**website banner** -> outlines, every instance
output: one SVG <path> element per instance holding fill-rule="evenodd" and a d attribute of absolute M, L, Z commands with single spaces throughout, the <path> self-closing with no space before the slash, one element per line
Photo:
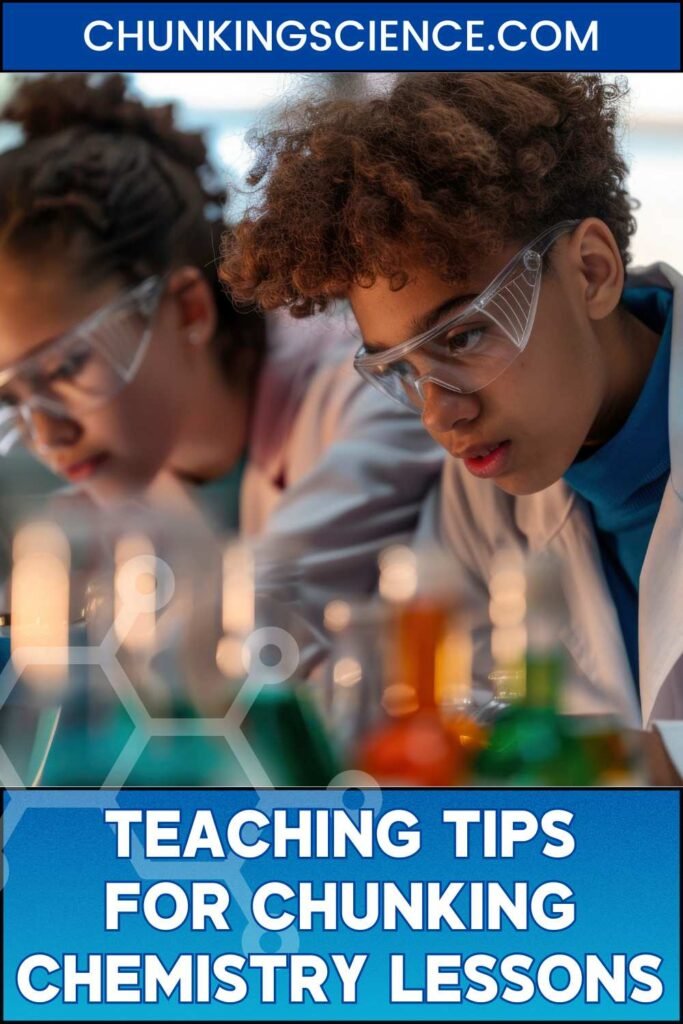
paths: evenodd
<path fill-rule="evenodd" d="M 6 70 L 85 70 L 304 71 L 497 70 L 591 69 L 610 70 L 680 70 L 680 5 L 676 3 L 424 3 L 330 3 L 321 10 L 309 3 L 280 4 L 10 3 L 3 4 L 3 65 Z"/>

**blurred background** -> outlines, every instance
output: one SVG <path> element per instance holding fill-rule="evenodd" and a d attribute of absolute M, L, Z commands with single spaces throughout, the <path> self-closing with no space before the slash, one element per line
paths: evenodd
<path fill-rule="evenodd" d="M 186 125 L 207 130 L 217 160 L 235 184 L 242 184 L 251 160 L 251 152 L 245 138 L 247 131 L 279 104 L 307 92 L 331 92 L 341 95 L 351 95 L 384 87 L 391 75 L 350 73 L 278 74 L 254 73 L 187 74 L 141 73 L 131 76 L 137 90 L 146 97 L 159 102 L 175 101 Z M 634 264 L 642 265 L 658 259 L 680 265 L 680 229 L 683 222 L 683 74 L 667 73 L 651 74 L 638 73 L 617 76 L 628 80 L 631 98 L 627 105 L 622 146 L 631 170 L 631 193 L 642 203 L 638 215 L 639 226 L 633 245 Z M 0 125 L 0 149 L 9 146 L 16 136 L 10 126 Z M 0 72 L 0 103 L 11 89 L 13 76 Z M 233 215 L 239 212 L 240 196 L 235 194 Z"/>
<path fill-rule="evenodd" d="M 350 72 L 297 74 L 253 73 L 187 74 L 141 73 L 130 76 L 138 92 L 156 102 L 176 102 L 184 126 L 206 130 L 216 161 L 233 184 L 231 216 L 236 217 L 245 201 L 239 190 L 252 160 L 246 132 L 280 105 L 305 93 L 351 95 L 383 88 L 393 76 Z M 683 255 L 680 237 L 683 224 L 683 74 L 668 73 L 650 74 L 639 73 L 617 76 L 627 80 L 631 89 L 623 127 L 622 148 L 631 170 L 630 193 L 641 202 L 637 212 L 638 228 L 632 247 L 634 265 L 644 265 L 661 259 L 683 270 Z M 9 458 L 0 460 L 0 502 L 9 495 L 40 493 L 55 483 L 48 473 L 18 451 Z M 0 150 L 19 140 L 13 126 L 0 124 Z M 14 76 L 0 72 L 0 104 L 10 91 Z"/>
<path fill-rule="evenodd" d="M 630 87 L 630 100 L 627 105 L 622 146 L 631 170 L 631 194 L 642 203 L 637 215 L 638 230 L 633 243 L 633 263 L 640 266 L 660 259 L 681 268 L 681 228 L 683 224 L 683 74 L 623 74 Z M 209 128 L 217 157 L 235 181 L 241 183 L 250 166 L 251 153 L 245 138 L 246 132 L 275 105 L 309 91 L 328 91 L 345 96 L 384 87 L 391 76 L 356 73 L 304 74 L 195 74 L 177 75 L 150 73 L 133 76 L 137 87 L 145 96 L 160 100 L 177 100 L 189 124 Z M 233 214 L 237 212 L 239 199 L 236 195 Z"/>

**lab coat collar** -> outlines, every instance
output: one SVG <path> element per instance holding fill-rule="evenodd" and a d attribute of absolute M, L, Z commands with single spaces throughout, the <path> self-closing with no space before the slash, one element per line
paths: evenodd
<path fill-rule="evenodd" d="M 672 338 L 669 389 L 669 430 L 671 461 L 671 479 L 673 487 L 679 499 L 683 500 L 683 404 L 680 397 L 683 392 L 683 277 L 666 263 L 656 263 L 644 268 L 635 270 L 627 277 L 627 287 L 636 286 L 653 286 L 662 287 L 673 291 Z"/>
<path fill-rule="evenodd" d="M 517 498 L 515 505 L 515 516 L 518 527 L 526 537 L 531 551 L 539 551 L 547 547 L 563 527 L 576 504 L 576 495 L 562 479 L 541 492 Z"/>
<path fill-rule="evenodd" d="M 642 718 L 647 723 L 661 686 L 683 651 L 683 643 L 679 617 L 683 602 L 683 407 L 679 397 L 683 392 L 683 277 L 667 264 L 659 263 L 631 272 L 626 286 L 658 286 L 674 291 L 669 397 L 669 422 L 671 475 L 654 528 L 641 575 L 639 599 L 639 645 Z M 599 552 L 584 503 L 562 479 L 545 491 L 518 498 L 515 505 L 515 518 L 532 551 L 547 547 L 564 549 L 570 556 L 572 577 L 584 580 L 585 591 L 568 595 L 573 626 L 567 643 L 576 661 L 589 678 L 597 678 L 596 667 L 600 663 L 599 677 L 616 698 L 628 688 L 625 703 L 633 711 L 631 674 L 609 589 L 601 569 Z M 574 534 L 580 543 L 566 543 Z"/>
<path fill-rule="evenodd" d="M 622 720 L 632 726 L 640 726 L 641 715 L 635 686 L 617 614 L 604 573 L 596 536 L 585 502 L 561 480 L 543 492 L 517 499 L 515 511 L 517 525 L 526 536 L 530 551 L 537 551 L 546 548 L 556 554 L 561 564 L 567 567 L 564 583 L 570 619 L 560 635 L 581 673 L 580 693 L 576 693 L 581 708 L 589 706 L 600 712 L 610 708 L 616 711 Z M 564 710 L 575 711 L 571 704 Z"/>
<path fill-rule="evenodd" d="M 673 289 L 672 336 L 669 393 L 669 429 L 671 472 L 652 534 L 641 573 L 639 589 L 639 646 L 641 703 L 644 722 L 648 722 L 663 684 L 683 654 L 683 634 L 680 617 L 683 606 L 683 404 L 680 399 L 683 389 L 683 277 L 667 264 L 658 263 L 633 273 L 629 284 L 652 285 Z"/>
<path fill-rule="evenodd" d="M 250 427 L 249 460 L 272 484 L 276 484 L 284 472 L 284 458 L 285 448 L 281 440 L 288 436 L 319 357 L 315 346 L 307 336 L 310 332 L 292 319 L 286 311 L 278 311 L 266 318 L 267 351 L 258 379 Z"/>
<path fill-rule="evenodd" d="M 251 422 L 249 459 L 252 466 L 257 468 L 274 487 L 282 489 L 286 472 L 284 439 L 288 437 L 313 377 L 324 362 L 338 360 L 350 355 L 358 345 L 358 340 L 345 316 L 339 313 L 331 313 L 300 320 L 294 319 L 287 310 L 279 310 L 266 316 L 267 353 L 258 380 Z"/>
<path fill-rule="evenodd" d="M 627 277 L 626 287 L 643 286 L 655 286 L 674 291 L 671 363 L 669 393 L 669 423 L 672 483 L 677 494 L 683 501 L 683 402 L 678 398 L 683 392 L 683 278 L 673 268 L 663 263 L 657 263 L 645 268 L 634 270 Z M 575 504 L 576 494 L 561 480 L 543 491 L 518 498 L 515 507 L 517 525 L 527 537 L 531 550 L 539 550 L 547 546 L 563 526 Z"/>

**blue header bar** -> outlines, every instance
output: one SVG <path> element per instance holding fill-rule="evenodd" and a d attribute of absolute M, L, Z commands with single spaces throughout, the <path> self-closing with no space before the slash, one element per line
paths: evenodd
<path fill-rule="evenodd" d="M 443 70 L 681 70 L 679 3 L 332 3 L 328 4 L 180 3 L 7 3 L 3 5 L 3 67 L 11 71 L 88 70 L 208 71 Z"/>

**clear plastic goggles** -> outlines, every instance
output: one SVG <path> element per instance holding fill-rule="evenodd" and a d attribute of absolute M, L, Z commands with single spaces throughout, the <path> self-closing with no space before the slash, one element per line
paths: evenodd
<path fill-rule="evenodd" d="M 541 234 L 517 254 L 482 292 L 460 312 L 423 333 L 389 349 L 370 352 L 363 345 L 355 355 L 354 366 L 366 380 L 395 400 L 420 413 L 424 403 L 424 385 L 430 381 L 455 392 L 467 394 L 481 390 L 496 379 L 526 347 L 533 325 L 539 298 L 543 265 L 543 256 L 560 236 L 572 230 L 580 221 L 574 220 L 559 223 Z"/>
<path fill-rule="evenodd" d="M 41 411 L 58 418 L 68 418 L 71 414 L 90 410 L 107 403 L 135 376 L 147 349 L 152 331 L 152 319 L 163 291 L 164 279 L 154 276 L 128 291 L 64 334 L 44 344 L 20 361 L 0 371 L 0 455 L 6 455 L 16 442 L 33 438 L 33 411 Z"/>

